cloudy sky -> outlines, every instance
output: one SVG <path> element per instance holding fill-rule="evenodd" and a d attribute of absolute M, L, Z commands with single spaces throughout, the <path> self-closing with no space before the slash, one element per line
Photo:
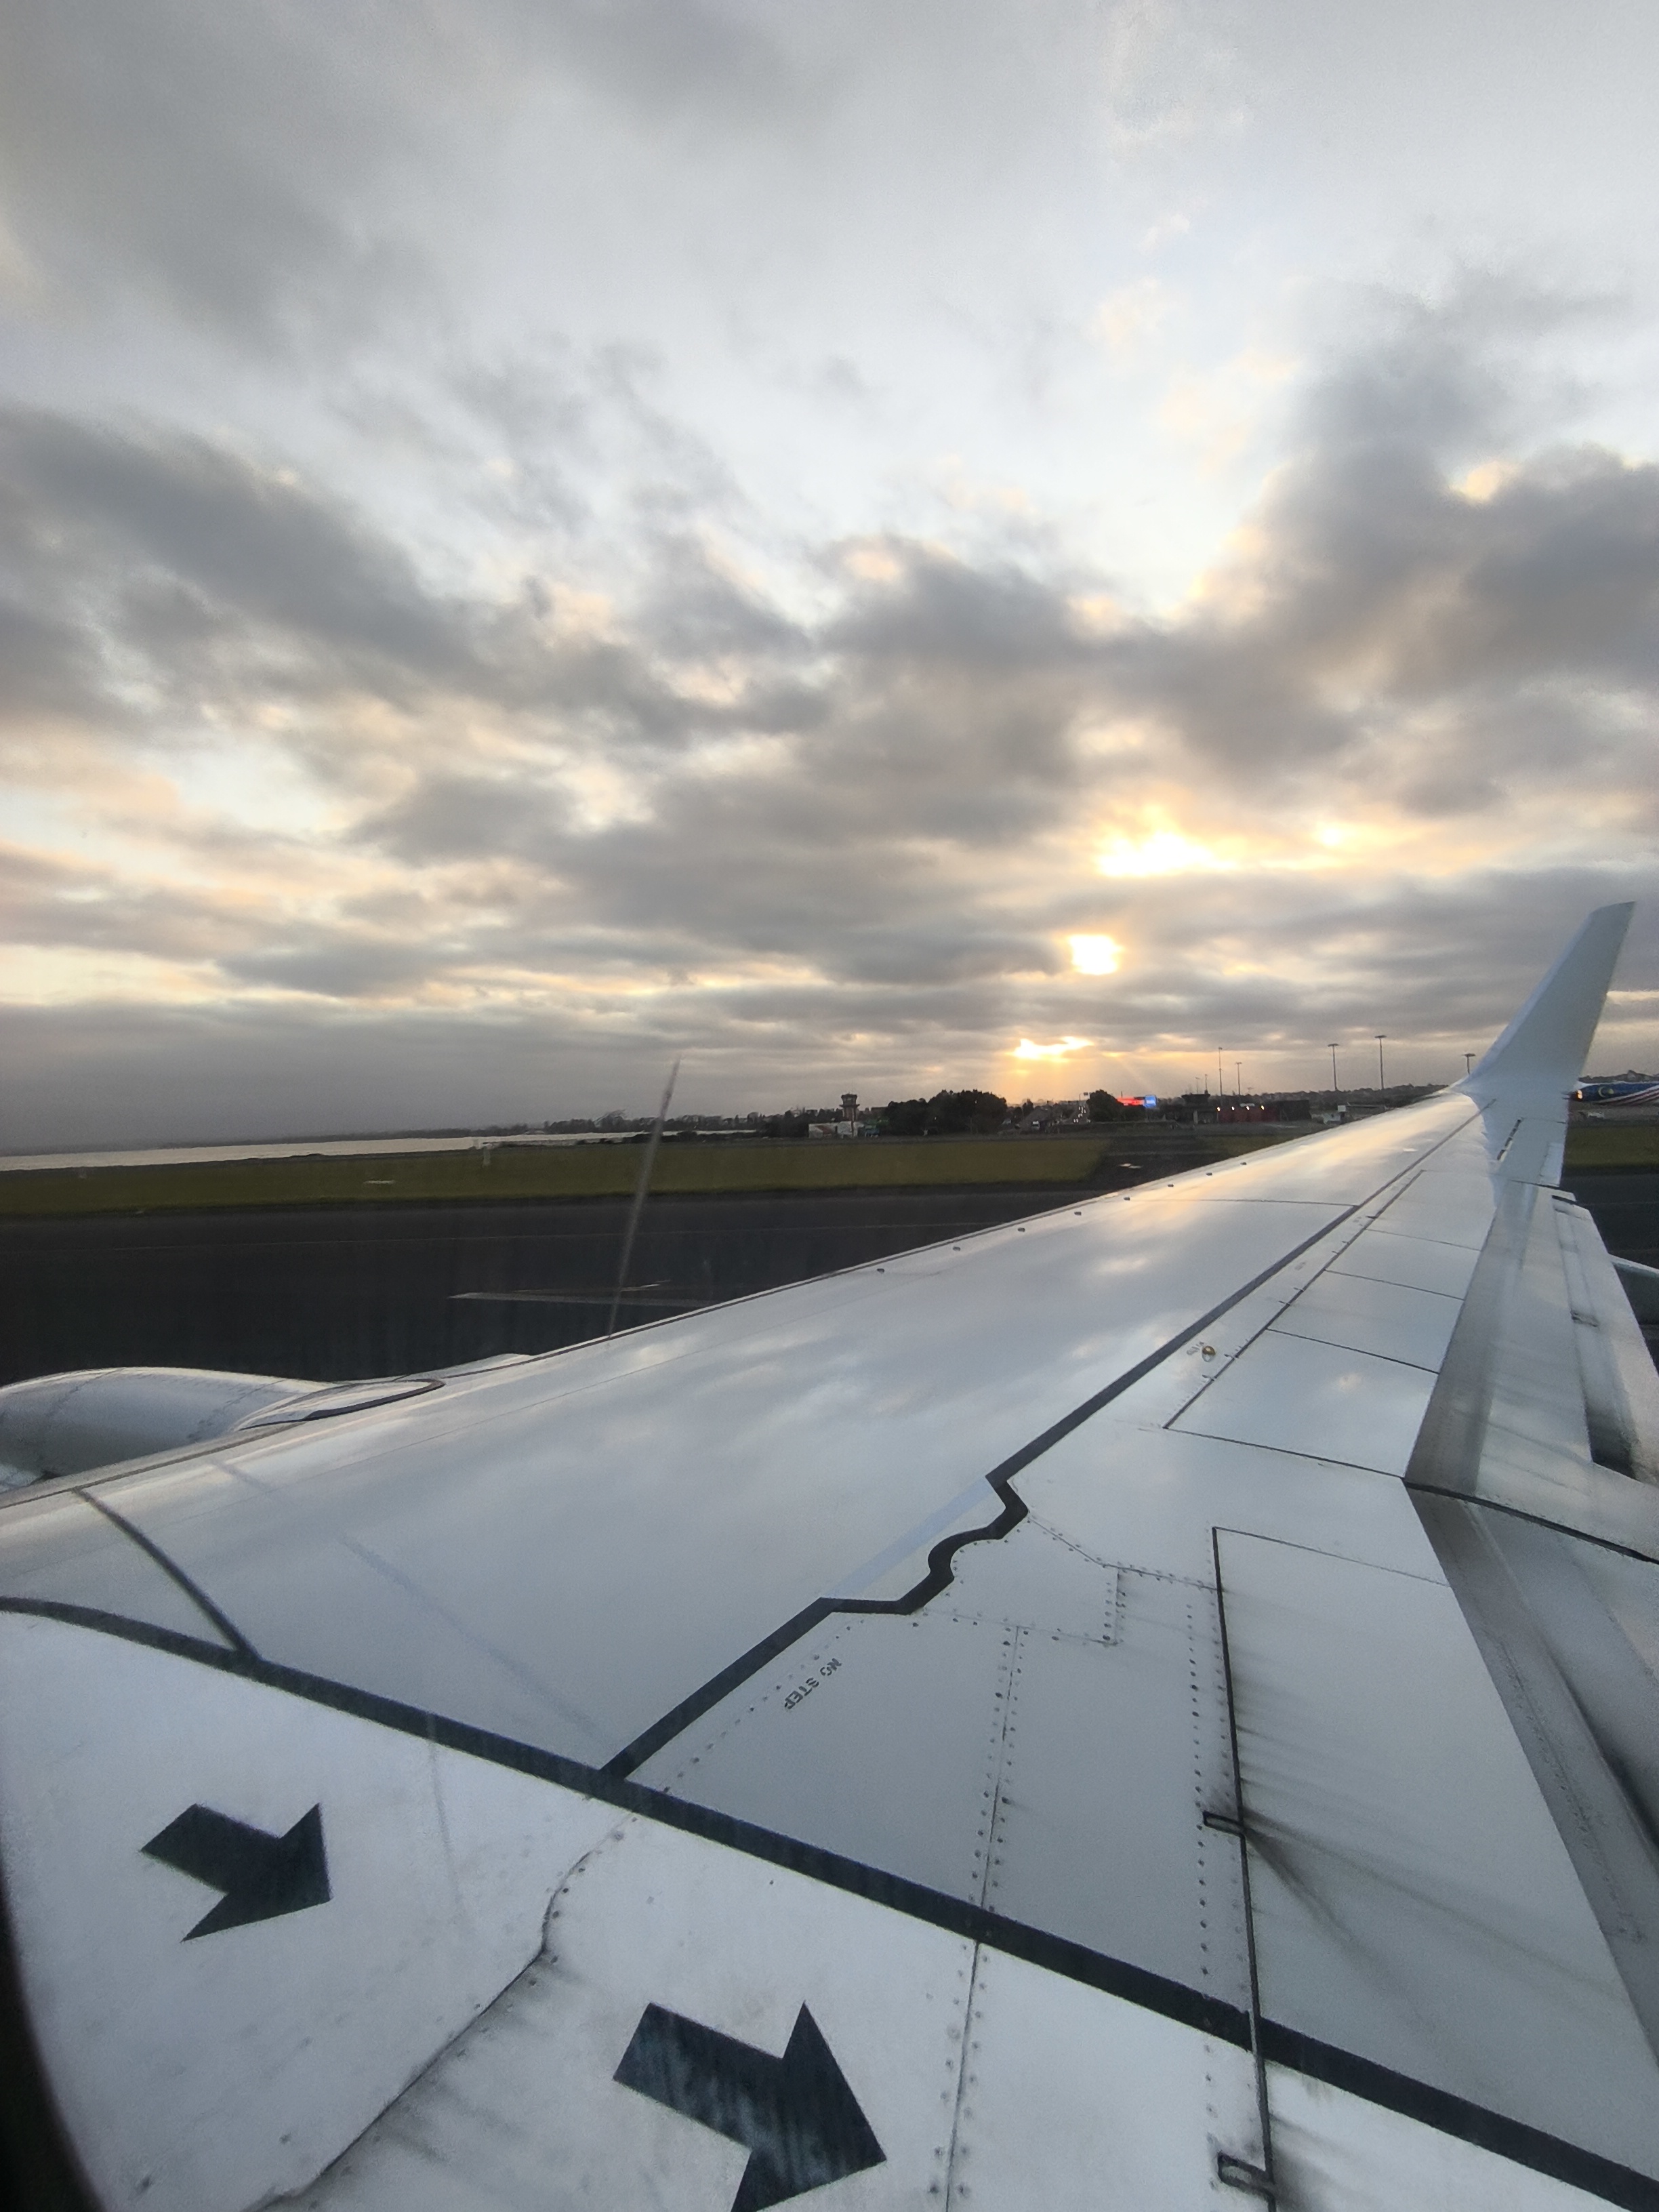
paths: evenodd
<path fill-rule="evenodd" d="M 1596 1062 L 1659 1062 L 1659 244 L 1651 119 L 1659 18 L 1650 0 L 1406 0 L 1358 9 L 1310 0 L 63 0 L 0 9 L 0 732 L 4 772 L 0 1146 L 264 1134 L 647 1109 L 676 1052 L 684 1106 L 715 1111 L 980 1082 L 1014 1097 L 1214 1083 L 1299 1085 L 1375 1070 L 1432 1081 L 1462 1073 L 1588 906 L 1643 897 Z"/>

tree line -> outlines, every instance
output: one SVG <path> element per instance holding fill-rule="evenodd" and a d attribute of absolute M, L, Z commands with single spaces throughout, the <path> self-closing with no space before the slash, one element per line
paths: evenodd
<path fill-rule="evenodd" d="M 940 1091 L 930 1097 L 891 1100 L 867 1111 L 884 1134 L 906 1138 L 993 1134 L 1039 1110 L 1029 1098 L 1014 1105 L 1000 1094 L 973 1088 Z M 823 1109 L 820 1113 L 807 1110 L 768 1117 L 758 1125 L 763 1134 L 781 1138 L 804 1138 L 813 1123 L 838 1120 L 839 1109 Z M 1091 1123 L 1144 1119 L 1143 1109 L 1127 1107 L 1105 1090 L 1090 1093 L 1086 1109 Z"/>

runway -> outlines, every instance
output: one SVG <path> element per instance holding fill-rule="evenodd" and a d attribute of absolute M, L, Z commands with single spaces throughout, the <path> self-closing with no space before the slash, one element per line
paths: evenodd
<path fill-rule="evenodd" d="M 451 1364 L 502 1352 L 544 1352 L 604 1332 L 617 1271 L 629 1204 L 626 1200 L 490 1206 L 447 1205 L 12 1220 L 0 1224 L 0 1381 L 107 1363 L 221 1367 L 329 1381 Z M 623 1319 L 633 1322 L 796 1281 L 1098 1194 L 1049 1186 L 1018 1189 L 860 1192 L 806 1196 L 653 1197 L 647 1206 L 634 1252 Z"/>
<path fill-rule="evenodd" d="M 0 1223 L 0 1382 L 96 1364 L 150 1364 L 214 1367 L 333 1381 L 452 1364 L 501 1352 L 548 1352 L 604 1331 L 620 1254 L 628 1202 L 610 1200 L 519 1205 L 386 1206 L 15 1220 Z M 1097 1188 L 857 1192 L 806 1196 L 659 1197 L 649 1201 L 635 1248 L 622 1318 L 628 1324 L 773 1287 L 1097 1195 Z M 1659 1266 L 1659 1175 L 1595 1171 L 1569 1179 L 1615 1252 Z"/>

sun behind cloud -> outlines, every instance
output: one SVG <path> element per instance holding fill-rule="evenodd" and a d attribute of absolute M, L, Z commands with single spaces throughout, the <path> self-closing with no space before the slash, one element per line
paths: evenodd
<path fill-rule="evenodd" d="M 1204 871 L 1227 871 L 1237 867 L 1237 860 L 1220 854 L 1172 828 L 1158 828 L 1138 839 L 1116 835 L 1098 854 L 1096 864 L 1100 872 L 1110 876 L 1146 877 Z"/>
<path fill-rule="evenodd" d="M 1115 974 L 1119 969 L 1123 948 L 1117 940 L 1106 934 L 1083 933 L 1071 935 L 1068 939 L 1073 969 L 1080 974 L 1097 976 Z"/>
<path fill-rule="evenodd" d="M 1068 1036 L 1046 1043 L 1023 1038 L 1009 1056 L 1015 1060 L 1022 1061 L 1062 1062 L 1074 1053 L 1091 1048 L 1091 1041 L 1085 1038 Z"/>

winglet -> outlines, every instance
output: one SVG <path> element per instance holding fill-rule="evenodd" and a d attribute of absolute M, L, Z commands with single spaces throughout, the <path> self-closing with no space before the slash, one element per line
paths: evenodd
<path fill-rule="evenodd" d="M 1562 1092 L 1572 1089 L 1580 1079 L 1611 978 L 1633 910 L 1633 902 L 1622 902 L 1593 911 L 1522 1008 L 1465 1080 L 1469 1086 L 1492 1082 L 1548 1085 Z"/>

